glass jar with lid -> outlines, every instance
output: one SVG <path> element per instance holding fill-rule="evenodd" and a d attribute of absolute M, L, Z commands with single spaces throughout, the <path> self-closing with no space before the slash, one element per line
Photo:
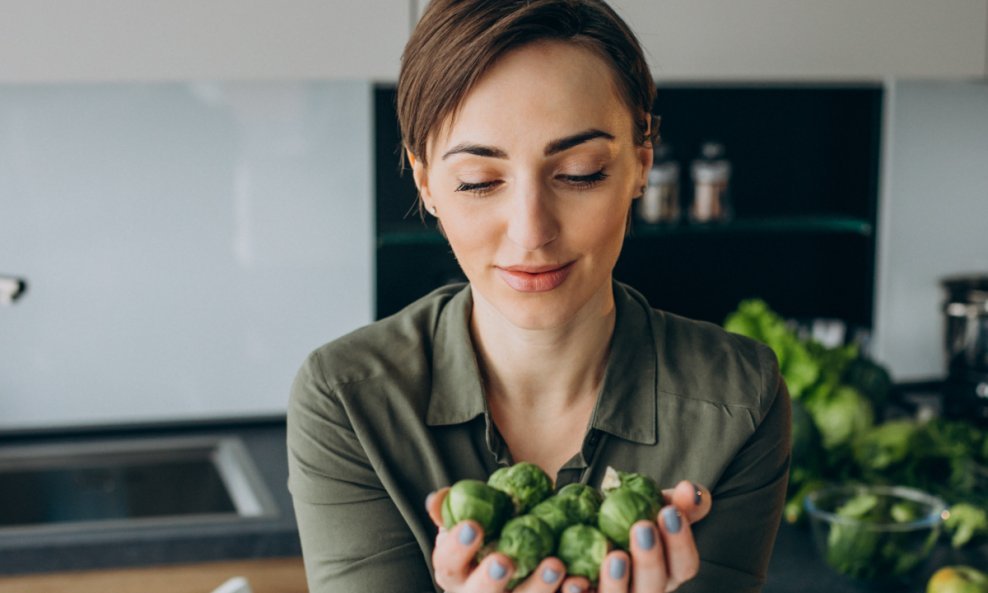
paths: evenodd
<path fill-rule="evenodd" d="M 678 163 L 672 159 L 672 150 L 667 144 L 660 144 L 655 150 L 653 164 L 648 176 L 648 184 L 638 207 L 639 218 L 644 222 L 650 224 L 674 224 L 679 222 L 681 217 L 679 182 L 680 169 Z"/>
<path fill-rule="evenodd" d="M 724 155 L 724 146 L 717 142 L 707 142 L 702 145 L 700 157 L 691 163 L 691 175 L 693 183 L 693 196 L 689 209 L 689 220 L 694 223 L 722 222 L 731 219 L 731 205 L 729 195 L 729 184 L 731 173 L 731 165 Z"/>

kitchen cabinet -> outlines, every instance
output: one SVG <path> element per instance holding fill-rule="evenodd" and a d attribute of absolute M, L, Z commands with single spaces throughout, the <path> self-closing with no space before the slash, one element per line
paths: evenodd
<path fill-rule="evenodd" d="M 741 0 L 729 2 L 718 0 L 612 0 L 612 4 L 637 33 L 648 55 L 654 75 L 659 80 L 880 80 L 885 77 L 916 78 L 985 78 L 988 73 L 986 38 L 988 31 L 988 0 L 872 0 L 865 2 L 854 0 Z"/>
<path fill-rule="evenodd" d="M 412 7 L 408 0 L 364 0 L 357 2 L 310 0 L 207 0 L 178 0 L 163 2 L 152 0 L 93 0 L 85 2 L 66 2 L 59 0 L 0 0 L 0 83 L 102 82 L 165 81 L 214 79 L 239 81 L 342 78 L 396 80 L 401 53 L 410 28 Z"/>
<path fill-rule="evenodd" d="M 839 318 L 859 329 L 873 326 L 874 271 L 883 86 L 877 84 L 839 85 L 660 85 L 655 110 L 662 118 L 660 134 L 680 165 L 683 198 L 690 196 L 689 165 L 706 139 L 722 141 L 733 167 L 731 188 L 736 218 L 724 224 L 653 226 L 635 220 L 613 275 L 641 291 L 654 307 L 720 324 L 743 298 L 761 297 L 787 318 Z M 399 175 L 395 147 L 400 142 L 394 114 L 394 88 L 381 84 L 375 89 L 377 228 L 377 317 L 384 317 L 441 284 L 464 279 L 446 243 L 428 218 L 425 223 L 408 214 L 417 197 L 410 174 Z"/>

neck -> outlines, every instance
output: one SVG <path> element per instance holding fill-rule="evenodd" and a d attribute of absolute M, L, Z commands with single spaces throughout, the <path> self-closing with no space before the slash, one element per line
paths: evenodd
<path fill-rule="evenodd" d="M 474 293 L 474 306 L 471 318 L 471 331 L 485 383 L 487 398 L 492 407 L 536 414 L 553 414 L 594 402 L 602 382 L 615 321 L 615 309 L 612 290 L 609 284 L 564 326 L 544 329 L 528 329 L 513 325 L 479 294 Z"/>

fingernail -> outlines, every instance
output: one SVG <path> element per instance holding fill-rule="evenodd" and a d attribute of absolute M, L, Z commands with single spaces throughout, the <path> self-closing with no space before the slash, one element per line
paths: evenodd
<path fill-rule="evenodd" d="M 575 584 L 570 584 L 567 588 L 567 593 L 582 593 L 583 590 L 579 585 Z"/>
<path fill-rule="evenodd" d="M 700 506 L 702 502 L 702 489 L 694 483 L 691 483 L 693 487 L 694 491 L 694 503 L 696 506 Z"/>
<path fill-rule="evenodd" d="M 427 510 L 430 508 L 432 500 L 433 500 L 436 494 L 436 492 L 430 492 L 427 496 L 425 500 L 425 506 Z"/>
<path fill-rule="evenodd" d="M 467 524 L 461 528 L 458 537 L 459 542 L 464 546 L 469 545 L 473 542 L 476 537 L 476 532 L 471 525 Z"/>
<path fill-rule="evenodd" d="M 655 534 L 651 527 L 643 525 L 636 528 L 635 536 L 638 547 L 644 550 L 651 550 L 655 543 Z"/>
<path fill-rule="evenodd" d="M 496 560 L 493 560 L 489 566 L 489 575 L 492 579 L 497 580 L 503 579 L 507 572 L 506 568 L 502 564 Z"/>
<path fill-rule="evenodd" d="M 542 574 L 542 580 L 548 584 L 552 584 L 556 582 L 560 577 L 560 573 L 550 568 L 546 568 Z"/>
<path fill-rule="evenodd" d="M 667 507 L 661 511 L 662 519 L 667 531 L 670 533 L 675 534 L 679 532 L 682 526 L 680 516 L 678 510 L 674 507 Z"/>
<path fill-rule="evenodd" d="M 626 561 L 622 558 L 613 558 L 610 563 L 609 568 L 609 573 L 612 579 L 621 579 L 624 577 L 626 570 Z"/>

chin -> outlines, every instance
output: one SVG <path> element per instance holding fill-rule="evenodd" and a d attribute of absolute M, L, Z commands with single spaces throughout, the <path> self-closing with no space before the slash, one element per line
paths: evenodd
<path fill-rule="evenodd" d="M 534 294 L 515 293 L 506 298 L 499 299 L 492 303 L 504 319 L 520 329 L 535 330 L 548 330 L 565 326 L 577 316 L 577 308 L 566 295 L 557 293 L 557 290 Z"/>

